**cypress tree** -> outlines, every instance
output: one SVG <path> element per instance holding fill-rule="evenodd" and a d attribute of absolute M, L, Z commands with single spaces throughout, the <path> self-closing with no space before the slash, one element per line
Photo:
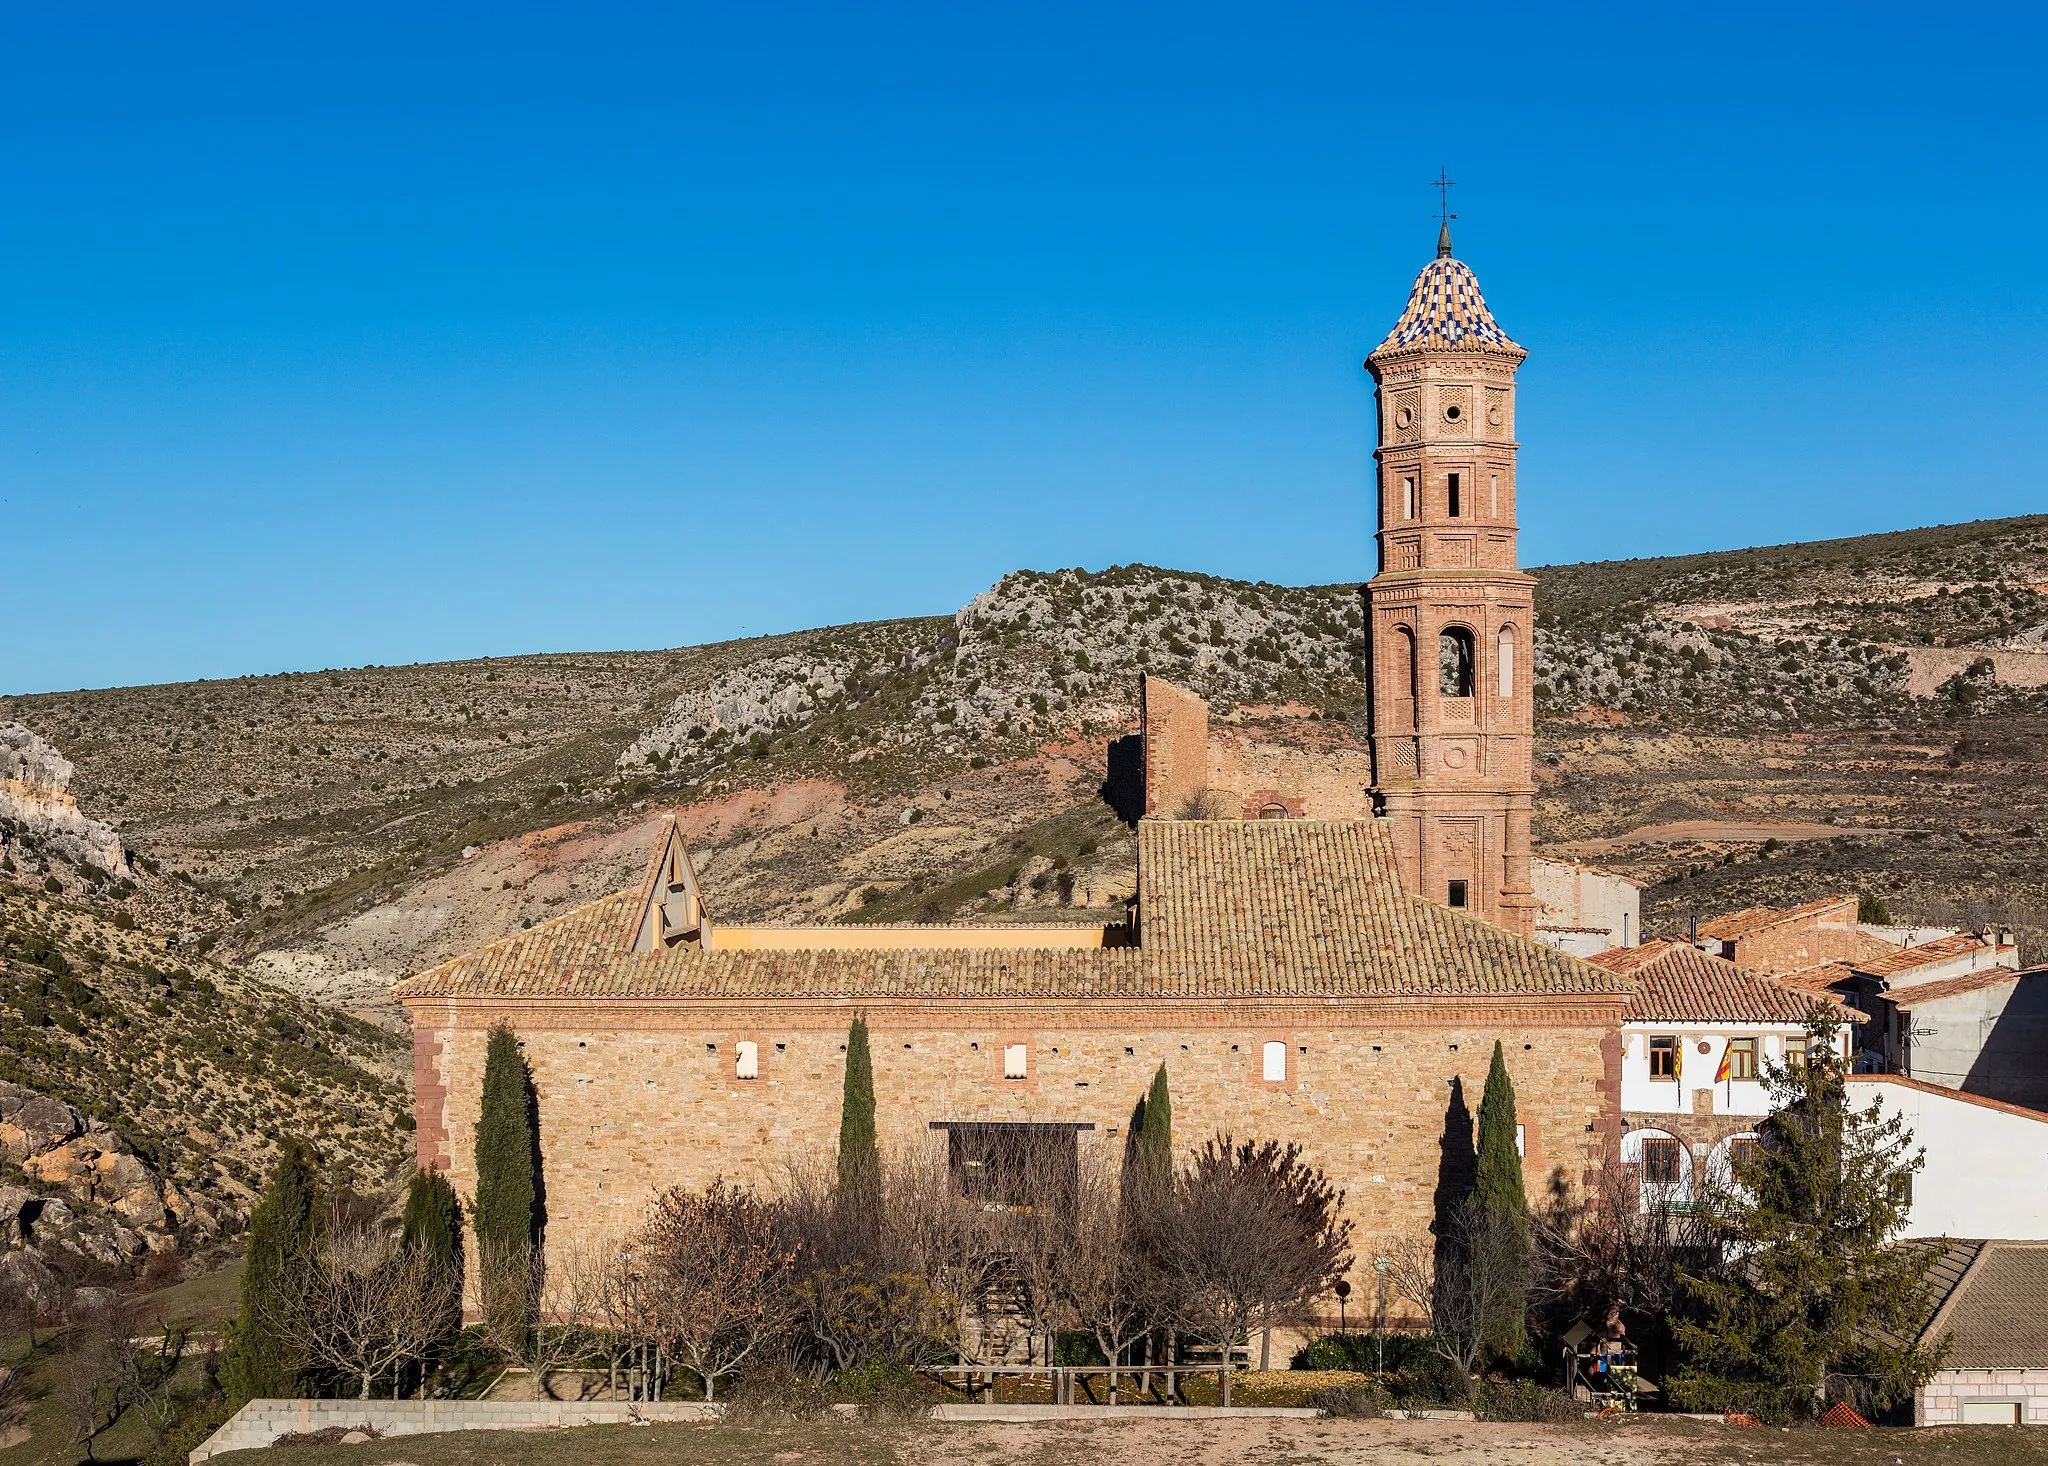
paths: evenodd
<path fill-rule="evenodd" d="M 838 1202 L 844 1216 L 864 1240 L 878 1233 L 880 1217 L 880 1165 L 875 1122 L 875 1097 L 868 1029 L 864 1016 L 856 1016 L 849 1029 L 843 1082 L 842 1111 L 837 1162 Z"/>
<path fill-rule="evenodd" d="M 488 1039 L 479 1118 L 475 1140 L 476 1189 L 472 1225 L 478 1248 L 484 1311 L 501 1337 L 511 1336 L 531 1309 L 530 1266 L 539 1231 L 537 1141 L 531 1081 L 516 1039 L 508 1026 L 493 1027 Z"/>
<path fill-rule="evenodd" d="M 1156 1072 L 1145 1101 L 1143 1118 L 1137 1145 L 1137 1170 L 1142 1185 L 1154 1196 L 1162 1196 L 1170 1189 L 1174 1171 L 1172 1128 L 1172 1110 L 1166 1065 L 1162 1063 Z"/>
<path fill-rule="evenodd" d="M 1497 1039 L 1479 1112 L 1476 1181 L 1473 1203 L 1480 1212 L 1479 1222 L 1499 1245 L 1488 1248 L 1488 1256 L 1508 1273 L 1499 1308 L 1483 1327 L 1488 1345 L 1499 1354 L 1511 1355 L 1518 1351 L 1526 1335 L 1527 1298 L 1531 1271 L 1531 1239 L 1521 1160 L 1516 1141 L 1518 1127 L 1515 1095 L 1501 1044 Z"/>
<path fill-rule="evenodd" d="M 402 1245 L 408 1251 L 424 1253 L 451 1270 L 460 1264 L 460 1208 L 454 1189 L 444 1173 L 436 1169 L 421 1168 L 416 1170 L 409 1184 L 402 1224 Z"/>
<path fill-rule="evenodd" d="M 316 1157 L 301 1140 L 287 1139 L 252 1217 L 238 1315 L 231 1325 L 221 1373 L 222 1387 L 233 1403 L 260 1398 L 291 1398 L 304 1394 L 307 1360 L 290 1335 L 288 1319 L 312 1265 L 318 1236 Z"/>

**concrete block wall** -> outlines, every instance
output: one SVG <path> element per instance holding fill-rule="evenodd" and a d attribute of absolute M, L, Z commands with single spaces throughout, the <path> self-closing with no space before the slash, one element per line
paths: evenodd
<path fill-rule="evenodd" d="M 2012 1400 L 2023 1402 L 2023 1423 L 2048 1426 L 2048 1369 L 2014 1369 L 1956 1369 L 1942 1371 L 1915 1395 L 1915 1424 L 1924 1426 L 1960 1424 L 1962 1404 L 1966 1399 Z"/>
<path fill-rule="evenodd" d="M 723 1407 L 699 1402 L 375 1400 L 265 1399 L 249 1403 L 187 1457 L 194 1465 L 226 1452 L 269 1447 L 281 1434 L 310 1432 L 334 1427 L 370 1429 L 385 1437 L 471 1430 L 542 1429 L 598 1424 L 623 1424 L 635 1421 L 682 1422 L 717 1419 Z"/>

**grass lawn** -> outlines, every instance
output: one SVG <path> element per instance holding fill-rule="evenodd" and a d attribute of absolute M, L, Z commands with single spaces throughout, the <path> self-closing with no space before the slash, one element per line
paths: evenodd
<path fill-rule="evenodd" d="M 1739 1429 L 1715 1424 L 1641 1418 L 1627 1423 L 1554 1426 L 1332 1420 L 1058 1423 L 1035 1425 L 943 1425 L 926 1422 L 757 1421 L 698 1425 L 580 1427 L 574 1431 L 466 1433 L 405 1437 L 365 1444 L 276 1448 L 218 1458 L 226 1462 L 278 1461 L 279 1466 L 549 1466 L 568 1460 L 582 1466 L 963 1466 L 973 1463 L 1026 1466 L 1236 1466 L 1247 1461 L 1264 1466 L 1412 1466 L 1423 1457 L 1446 1466 L 1811 1466 L 2034 1466 L 2048 1459 L 2048 1432 L 1991 1427 L 1864 1431 Z"/>

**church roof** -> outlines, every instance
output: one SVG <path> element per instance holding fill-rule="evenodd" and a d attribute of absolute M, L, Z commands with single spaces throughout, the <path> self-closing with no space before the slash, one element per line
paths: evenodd
<path fill-rule="evenodd" d="M 1489 311 L 1472 270 L 1462 262 L 1446 254 L 1429 262 L 1417 277 L 1402 315 L 1372 355 L 1426 347 L 1486 348 L 1525 355 L 1524 349 L 1507 336 Z"/>
<path fill-rule="evenodd" d="M 1630 980 L 1402 890 L 1387 829 L 1378 821 L 1145 821 L 1140 827 L 1138 945 L 1040 949 L 948 947 L 946 928 L 933 929 L 933 946 L 920 949 L 834 948 L 717 950 L 715 922 L 710 951 L 690 943 L 635 952 L 644 899 L 639 891 L 620 892 L 412 977 L 396 989 L 401 1000 L 473 997 L 709 999 L 738 998 L 1079 998 L 1386 997 L 1550 995 L 1620 1000 L 1633 989 Z"/>

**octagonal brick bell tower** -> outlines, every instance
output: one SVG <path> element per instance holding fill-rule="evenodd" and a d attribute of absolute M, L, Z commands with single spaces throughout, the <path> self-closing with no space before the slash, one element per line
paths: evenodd
<path fill-rule="evenodd" d="M 1515 498 L 1515 374 L 1527 352 L 1508 337 L 1489 312 L 1471 269 L 1454 258 L 1447 221 L 1434 258 L 1417 277 L 1401 319 L 1363 364 L 1376 382 L 1379 569 L 1365 589 L 1375 801 L 1391 827 L 1404 880 L 1411 891 L 1532 936 L 1536 909 L 1530 866 L 1533 717 L 1530 677 L 1534 579 L 1517 569 Z"/>

